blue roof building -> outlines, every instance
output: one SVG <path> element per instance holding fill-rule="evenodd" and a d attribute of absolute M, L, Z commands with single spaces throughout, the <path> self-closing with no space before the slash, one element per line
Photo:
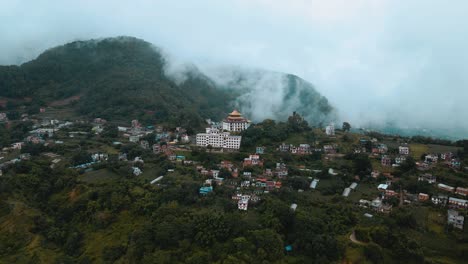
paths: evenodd
<path fill-rule="evenodd" d="M 200 188 L 199 193 L 202 195 L 206 195 L 211 192 L 213 191 L 213 187 L 211 186 L 204 186 Z"/>

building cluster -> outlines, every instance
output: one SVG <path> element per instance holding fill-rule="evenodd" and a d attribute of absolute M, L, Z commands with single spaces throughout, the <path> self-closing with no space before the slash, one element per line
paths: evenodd
<path fill-rule="evenodd" d="M 385 167 L 394 166 L 392 167 L 397 167 L 404 163 L 410 153 L 410 149 L 408 145 L 402 145 L 398 147 L 398 155 L 394 156 L 388 154 L 388 147 L 384 144 L 378 144 L 372 148 L 372 151 L 373 155 L 381 155 L 381 165 Z"/>
<path fill-rule="evenodd" d="M 296 146 L 292 144 L 288 144 L 282 143 L 283 144 L 279 145 L 278 150 L 281 152 L 289 152 L 292 154 L 302 155 L 306 155 L 311 154 L 315 152 L 322 152 L 322 149 L 318 148 L 313 148 L 308 144 L 300 144 L 297 146 Z"/>
<path fill-rule="evenodd" d="M 196 167 L 199 173 L 207 178 L 200 190 L 200 194 L 205 195 L 208 186 L 212 192 L 214 182 L 217 185 L 222 185 L 236 190 L 231 199 L 237 203 L 239 210 L 247 210 L 250 203 L 255 203 L 261 200 L 261 196 L 272 191 L 279 190 L 282 186 L 282 182 L 288 175 L 288 171 L 287 166 L 283 163 L 277 163 L 274 168 L 267 168 L 257 175 L 248 170 L 248 169 L 253 159 L 257 167 L 263 162 L 258 154 L 254 154 L 245 159 L 241 164 L 244 168 L 241 176 L 238 167 L 230 161 L 225 160 L 218 164 L 217 169 L 207 169 L 200 165 Z M 230 173 L 228 179 L 221 177 L 220 174 L 222 170 L 224 170 Z M 244 166 L 246 161 L 249 165 L 245 168 Z"/>

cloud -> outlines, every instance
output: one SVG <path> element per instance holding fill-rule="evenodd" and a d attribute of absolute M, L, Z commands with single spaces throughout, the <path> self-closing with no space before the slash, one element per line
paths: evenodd
<path fill-rule="evenodd" d="M 0 33 L 2 37 L 0 44 L 0 64 L 17 64 L 33 58 L 45 49 L 74 40 L 123 35 L 129 35 L 142 38 L 153 43 L 179 59 L 201 65 L 226 65 L 231 64 L 243 67 L 263 68 L 275 71 L 293 73 L 309 81 L 340 110 L 340 116 L 355 125 L 381 124 L 390 121 L 402 126 L 436 128 L 448 128 L 453 132 L 468 131 L 466 120 L 468 91 L 468 17 L 464 14 L 468 7 L 468 2 L 460 0 L 449 1 L 357 0 L 353 1 L 339 0 L 302 0 L 280 1 L 256 0 L 219 1 L 211 0 L 187 1 L 95 1 L 89 0 L 73 1 L 41 0 L 35 1 L 14 0 L 0 2 Z"/>

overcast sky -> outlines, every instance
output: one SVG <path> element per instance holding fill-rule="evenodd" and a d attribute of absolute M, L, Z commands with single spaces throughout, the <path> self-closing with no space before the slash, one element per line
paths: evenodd
<path fill-rule="evenodd" d="M 74 40 L 126 35 L 142 38 L 159 46 L 174 56 L 199 65 L 231 64 L 293 73 L 309 81 L 339 109 L 342 118 L 357 124 L 369 121 L 394 120 L 403 126 L 445 127 L 452 129 L 458 127 L 468 129 L 468 1 L 406 0 L 291 0 L 284 1 L 248 0 L 121 1 L 68 0 L 0 0 L 0 64 L 17 64 L 33 58 L 45 49 Z"/>

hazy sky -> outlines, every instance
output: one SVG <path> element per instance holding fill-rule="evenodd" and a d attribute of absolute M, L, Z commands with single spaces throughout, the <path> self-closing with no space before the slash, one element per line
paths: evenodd
<path fill-rule="evenodd" d="M 201 65 L 231 64 L 268 69 L 296 74 L 309 81 L 339 109 L 343 118 L 357 124 L 369 121 L 396 120 L 400 125 L 433 127 L 464 128 L 468 131 L 468 1 L 406 0 L 297 0 L 278 1 L 254 0 L 143 1 L 48 0 L 0 0 L 0 64 L 17 64 L 33 58 L 46 48 L 74 40 L 123 35 L 135 36 L 151 42 L 177 57 Z"/>

